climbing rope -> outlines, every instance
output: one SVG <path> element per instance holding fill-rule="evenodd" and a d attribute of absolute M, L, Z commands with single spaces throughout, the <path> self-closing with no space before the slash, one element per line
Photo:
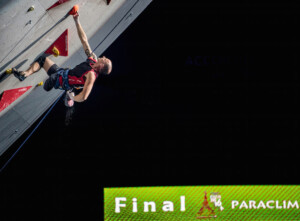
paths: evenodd
<path fill-rule="evenodd" d="M 4 170 L 9 163 L 19 151 L 27 141 L 33 134 L 40 125 L 51 111 L 57 103 L 61 97 L 64 93 L 62 93 L 53 104 L 44 116 L 37 125 L 32 131 L 29 135 L 18 148 L 13 154 L 2 167 L 0 170 L 0 173 Z"/>

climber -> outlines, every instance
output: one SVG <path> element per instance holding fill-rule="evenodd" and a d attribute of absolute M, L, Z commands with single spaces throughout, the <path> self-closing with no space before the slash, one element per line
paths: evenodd
<path fill-rule="evenodd" d="M 16 77 L 21 81 L 25 80 L 29 76 L 34 73 L 39 71 L 42 67 L 47 73 L 49 77 L 44 84 L 44 90 L 49 91 L 53 88 L 57 89 L 61 89 L 67 91 L 67 96 L 73 101 L 77 102 L 81 102 L 85 101 L 88 97 L 93 87 L 94 83 L 98 76 L 105 75 L 109 75 L 112 70 L 112 61 L 104 56 L 98 58 L 92 51 L 89 44 L 87 37 L 79 21 L 79 15 L 77 11 L 73 16 L 77 30 L 77 32 L 85 52 L 87 56 L 87 60 L 79 64 L 72 69 L 67 69 L 58 67 L 54 62 L 44 55 L 40 56 L 26 71 L 20 71 L 13 67 L 13 72 Z M 81 92 L 75 96 L 74 92 L 72 92 L 73 89 L 79 87 L 83 88 Z"/>

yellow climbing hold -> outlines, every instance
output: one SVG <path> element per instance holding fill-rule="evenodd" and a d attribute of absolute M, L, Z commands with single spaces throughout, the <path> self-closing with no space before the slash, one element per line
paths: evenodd
<path fill-rule="evenodd" d="M 56 47 L 53 47 L 52 52 L 53 52 L 55 57 L 59 56 L 60 52 L 59 51 Z"/>
<path fill-rule="evenodd" d="M 41 82 L 36 85 L 38 86 L 42 86 L 43 85 L 43 81 L 41 81 Z"/>
<path fill-rule="evenodd" d="M 34 11 L 35 7 L 34 9 L 34 6 L 31 6 L 27 11 L 27 12 Z"/>
<path fill-rule="evenodd" d="M 11 74 L 12 72 L 12 68 L 6 70 L 6 74 Z"/>

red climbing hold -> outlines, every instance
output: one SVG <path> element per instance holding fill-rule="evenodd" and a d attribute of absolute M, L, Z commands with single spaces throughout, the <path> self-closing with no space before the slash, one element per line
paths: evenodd
<path fill-rule="evenodd" d="M 66 2 L 70 0 L 58 0 L 57 2 L 46 10 L 47 11 L 53 8 Z"/>
<path fill-rule="evenodd" d="M 58 38 L 45 52 L 47 54 L 52 54 L 56 56 L 60 55 L 61 56 L 68 56 L 68 29 L 66 29 Z"/>
<path fill-rule="evenodd" d="M 5 90 L 2 95 L 0 102 L 0 112 L 10 105 L 12 103 L 27 91 L 33 86 L 29 86 L 27 87 L 17 88 L 15 89 Z"/>
<path fill-rule="evenodd" d="M 68 14 L 73 15 L 75 15 L 79 10 L 79 6 L 78 5 L 74 5 L 72 9 L 70 10 Z"/>

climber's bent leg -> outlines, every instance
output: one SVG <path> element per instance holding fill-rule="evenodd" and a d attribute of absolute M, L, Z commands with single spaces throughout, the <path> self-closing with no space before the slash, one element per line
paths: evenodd
<path fill-rule="evenodd" d="M 47 73 L 49 77 L 45 82 L 44 84 L 44 88 L 46 91 L 50 91 L 54 86 L 56 83 L 58 77 L 57 72 L 60 68 L 54 63 L 48 68 Z"/>
<path fill-rule="evenodd" d="M 47 73 L 48 73 L 49 70 L 55 63 L 47 57 L 46 57 L 44 62 L 43 66 L 42 66 Z"/>
<path fill-rule="evenodd" d="M 36 72 L 40 70 L 42 66 L 44 68 L 47 73 L 48 71 L 48 69 L 55 63 L 52 61 L 44 55 L 41 55 L 29 68 L 29 69 L 21 73 L 22 74 L 26 77 L 27 77 Z"/>
<path fill-rule="evenodd" d="M 36 72 L 38 72 L 42 66 L 47 73 L 48 73 L 48 71 L 54 64 L 55 63 L 44 55 L 42 55 L 37 59 L 35 60 L 29 68 L 25 71 L 20 71 L 15 68 L 13 70 L 14 75 L 21 81 L 25 80 L 26 78 Z M 49 73 L 48 75 L 50 75 Z"/>

